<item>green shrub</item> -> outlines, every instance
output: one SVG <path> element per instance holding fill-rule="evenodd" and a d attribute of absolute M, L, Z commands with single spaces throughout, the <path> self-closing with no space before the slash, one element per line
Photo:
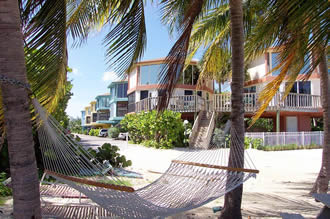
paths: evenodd
<path fill-rule="evenodd" d="M 98 136 L 98 135 L 100 131 L 100 129 L 90 129 L 89 134 L 91 136 Z"/>
<path fill-rule="evenodd" d="M 83 129 L 82 134 L 87 135 L 88 135 L 88 130 L 84 130 Z"/>
<path fill-rule="evenodd" d="M 275 151 L 292 150 L 309 149 L 318 149 L 322 148 L 322 146 L 313 144 L 309 145 L 301 146 L 299 146 L 295 144 L 289 144 L 285 145 L 271 145 L 261 146 L 263 145 L 258 146 L 257 150 L 270 151 Z"/>
<path fill-rule="evenodd" d="M 126 160 L 126 158 L 124 155 L 120 155 L 119 152 L 120 149 L 116 146 L 109 143 L 104 143 L 100 148 L 99 146 L 98 151 L 94 150 L 90 148 L 88 150 L 98 161 L 102 163 L 103 161 L 108 160 L 113 167 L 127 167 L 132 165 L 132 164 L 131 160 Z"/>
<path fill-rule="evenodd" d="M 81 138 L 77 135 L 76 134 L 75 139 L 78 143 L 79 142 L 81 141 Z"/>
<path fill-rule="evenodd" d="M 2 184 L 2 182 L 6 180 L 7 178 L 7 177 L 6 173 L 2 172 L 1 174 L 0 172 L 0 197 L 9 196 L 13 195 L 12 194 L 12 192 L 11 188 L 8 187 Z"/>
<path fill-rule="evenodd" d="M 113 127 L 108 129 L 108 133 L 109 137 L 113 138 L 117 138 L 118 137 L 120 132 L 119 128 Z"/>
<path fill-rule="evenodd" d="M 131 114 L 125 115 L 124 119 L 120 123 L 123 129 L 128 131 L 130 135 L 130 138 L 133 143 L 143 144 L 150 147 L 159 148 L 165 148 L 182 147 L 186 146 L 185 141 L 185 134 L 184 136 L 185 129 L 183 123 L 181 119 L 181 114 L 173 111 L 166 110 L 158 114 L 157 110 L 146 112 L 142 112 L 135 114 Z"/>
<path fill-rule="evenodd" d="M 258 148 L 262 147 L 263 142 L 262 139 L 258 138 L 245 137 L 244 140 L 244 148 L 247 149 L 251 149 L 249 148 L 256 149 L 260 149 Z M 226 144 L 225 142 L 226 147 L 230 147 L 230 135 L 226 135 L 225 140 Z M 219 141 L 221 140 L 219 137 Z"/>

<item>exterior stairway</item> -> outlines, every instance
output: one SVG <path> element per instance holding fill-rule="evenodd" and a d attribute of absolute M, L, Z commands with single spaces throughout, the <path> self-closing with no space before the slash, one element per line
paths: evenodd
<path fill-rule="evenodd" d="M 189 143 L 190 147 L 194 148 L 203 149 L 208 149 L 209 147 L 210 142 L 214 127 L 214 113 L 212 113 L 204 111 L 200 111 L 200 112 L 196 121 L 193 128 L 190 138 L 190 142 Z M 208 133 L 208 129 L 210 133 Z"/>

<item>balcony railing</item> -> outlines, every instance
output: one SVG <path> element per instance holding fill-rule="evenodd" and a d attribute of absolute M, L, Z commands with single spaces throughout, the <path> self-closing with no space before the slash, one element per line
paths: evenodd
<path fill-rule="evenodd" d="M 287 111 L 294 111 L 313 112 L 317 112 L 321 106 L 321 101 L 320 96 L 316 95 L 302 94 L 291 93 L 287 95 L 287 96 L 283 101 L 284 93 L 277 92 L 270 102 L 266 110 L 269 111 L 274 111 L 278 110 Z M 214 99 L 213 110 L 221 112 L 231 112 L 231 96 L 230 92 L 225 94 L 218 94 L 214 95 Z M 245 112 L 254 112 L 258 110 L 260 106 L 258 102 L 258 93 L 244 93 L 243 96 Z"/>
<path fill-rule="evenodd" d="M 204 100 L 202 97 L 194 95 L 177 96 L 171 97 L 168 105 L 168 109 L 178 112 L 199 112 L 200 110 L 223 112 L 231 112 L 231 93 L 226 93 L 224 94 L 215 94 L 211 100 Z M 277 93 L 272 99 L 269 104 L 266 110 L 269 111 L 278 111 L 276 110 L 286 111 L 318 112 L 321 107 L 321 101 L 320 96 L 316 95 L 299 94 L 290 93 L 283 101 L 284 93 Z M 147 98 L 135 103 L 128 104 L 128 112 L 136 112 L 147 111 L 151 110 L 156 109 L 159 101 L 159 97 L 150 97 L 152 98 Z M 244 93 L 243 96 L 245 112 L 254 113 L 259 109 L 260 105 L 258 102 L 258 93 Z"/>
<path fill-rule="evenodd" d="M 204 108 L 205 103 L 204 99 L 199 96 L 193 95 L 185 95 L 183 96 L 174 96 L 170 98 L 168 106 L 168 109 L 173 111 L 180 112 L 197 112 Z M 157 106 L 160 99 L 160 97 L 150 97 L 137 102 L 128 104 L 128 112 L 136 112 L 147 111 L 151 110 L 156 109 Z"/>

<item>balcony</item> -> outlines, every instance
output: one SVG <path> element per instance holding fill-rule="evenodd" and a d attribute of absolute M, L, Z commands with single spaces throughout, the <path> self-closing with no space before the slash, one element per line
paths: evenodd
<path fill-rule="evenodd" d="M 224 94 L 215 94 L 211 100 L 207 101 L 202 98 L 202 97 L 194 95 L 177 96 L 171 97 L 168 105 L 168 109 L 173 111 L 180 112 L 197 112 L 201 110 L 223 112 L 231 112 L 231 93 L 226 93 Z M 283 101 L 284 93 L 277 93 L 273 98 L 267 107 L 266 111 L 272 111 L 274 112 L 278 110 L 284 111 L 305 112 L 319 112 L 321 105 L 321 97 L 317 95 L 300 94 L 290 93 Z M 129 113 L 133 112 L 137 113 L 143 111 L 147 111 L 151 110 L 156 109 L 159 101 L 159 97 L 150 97 L 152 98 L 147 98 L 135 103 L 128 104 L 128 111 Z M 259 109 L 260 105 L 258 102 L 258 93 L 244 93 L 243 97 L 245 104 L 245 112 L 250 113 L 254 113 Z"/>
<path fill-rule="evenodd" d="M 199 96 L 193 95 L 186 95 L 182 96 L 175 96 L 171 97 L 168 105 L 168 109 L 177 112 L 197 112 L 203 109 L 205 103 L 204 99 Z M 134 112 L 139 113 L 137 112 L 153 110 L 157 108 L 158 103 L 160 99 L 160 97 L 150 97 L 152 98 L 147 98 L 135 103 L 128 104 L 128 111 L 129 113 Z"/>
<path fill-rule="evenodd" d="M 279 92 L 273 97 L 265 111 L 275 111 L 279 110 L 283 111 L 306 112 L 318 112 L 321 107 L 321 97 L 317 95 L 301 94 L 291 93 L 283 100 L 285 94 Z M 226 112 L 231 112 L 231 93 L 226 94 L 218 94 L 214 95 L 213 99 L 213 103 L 211 106 L 211 111 Z M 260 105 L 258 102 L 258 93 L 244 93 L 243 96 L 245 107 L 244 105 L 245 112 L 252 113 L 256 112 L 259 109 Z"/>

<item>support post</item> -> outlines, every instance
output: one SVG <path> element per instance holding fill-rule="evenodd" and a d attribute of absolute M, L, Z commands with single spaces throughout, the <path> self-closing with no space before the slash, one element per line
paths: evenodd
<path fill-rule="evenodd" d="M 276 132 L 280 132 L 280 110 L 277 110 L 276 113 Z"/>

